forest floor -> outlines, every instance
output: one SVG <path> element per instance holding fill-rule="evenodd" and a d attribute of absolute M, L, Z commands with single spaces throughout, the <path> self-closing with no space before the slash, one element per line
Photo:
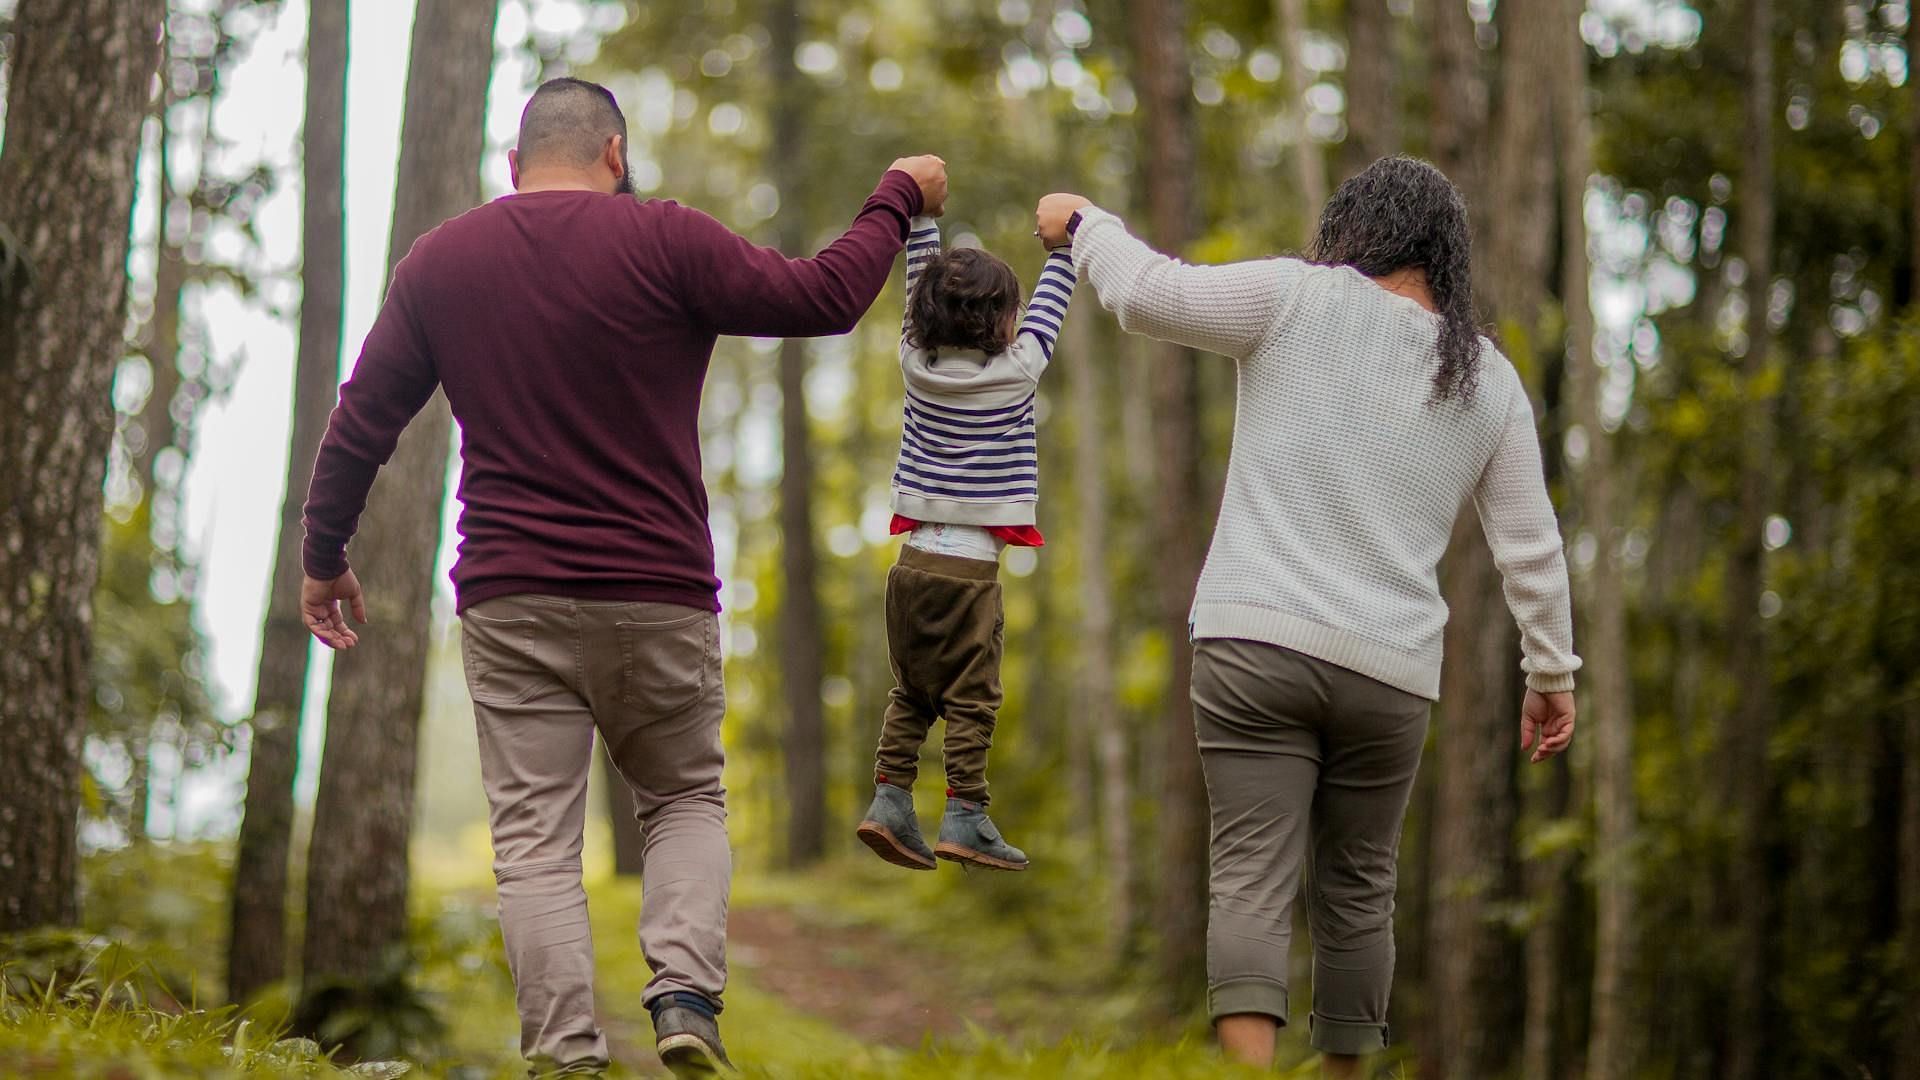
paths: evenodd
<path fill-rule="evenodd" d="M 1144 998 L 1134 964 L 1102 955 L 1082 919 L 1043 905 L 1017 880 L 901 874 L 872 860 L 854 860 L 802 875 L 743 874 L 737 881 L 730 927 L 730 982 L 722 1025 L 729 1052 L 748 1077 L 793 1080 L 1002 1080 L 1006 1078 L 1179 1080 L 1262 1075 L 1222 1063 L 1199 1022 L 1179 1030 L 1140 1025 Z M 98 993 L 63 1003 L 8 995 L 8 976 L 20 974 L 17 953 L 0 953 L 0 1075 L 40 1077 L 345 1076 L 307 1048 L 274 1043 L 268 1029 L 223 1010 L 165 1007 L 100 1009 Z M 429 873 L 414 894 L 414 964 L 407 979 L 446 1026 L 443 1033 L 406 1051 L 412 1075 L 471 1080 L 522 1076 L 511 984 L 500 946 L 492 889 L 481 880 L 437 881 Z M 218 981 L 216 941 L 224 940 L 226 850 L 217 846 L 156 847 L 89 859 L 86 940 L 130 942 L 145 969 L 168 986 L 197 988 L 177 997 L 190 1005 Z M 636 880 L 590 875 L 589 895 L 600 980 L 599 1009 L 615 1059 L 614 1077 L 658 1077 L 649 1021 L 639 999 L 649 976 L 634 935 L 641 894 Z M 1304 1079 L 1316 1074 L 1301 1031 L 1283 1040 L 1284 1075 Z M 1404 1075 L 1384 1061 L 1381 1076 Z"/>

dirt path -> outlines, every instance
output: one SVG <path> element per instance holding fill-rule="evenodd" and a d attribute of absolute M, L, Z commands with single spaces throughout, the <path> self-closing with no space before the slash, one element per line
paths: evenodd
<path fill-rule="evenodd" d="M 730 962 L 761 990 L 778 995 L 793 1007 L 821 1018 L 867 1042 L 900 1047 L 918 1047 L 930 1032 L 937 1040 L 965 1034 L 968 1022 L 992 1031 L 1005 1026 L 990 1001 L 978 1000 L 958 1005 L 942 981 L 937 964 L 925 953 L 875 930 L 825 926 L 806 921 L 801 914 L 782 906 L 736 909 L 729 918 Z"/>

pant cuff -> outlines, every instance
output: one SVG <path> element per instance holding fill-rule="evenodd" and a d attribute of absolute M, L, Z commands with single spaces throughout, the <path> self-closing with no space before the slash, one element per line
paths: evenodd
<path fill-rule="evenodd" d="M 963 787 L 950 784 L 946 791 L 947 797 L 959 799 L 967 802 L 976 803 L 984 807 L 990 800 L 987 787 L 983 785 L 976 787 Z"/>
<path fill-rule="evenodd" d="M 1260 977 L 1242 977 L 1214 983 L 1208 989 L 1209 1018 L 1214 1021 L 1229 1015 L 1250 1013 L 1266 1015 L 1275 1018 L 1282 1027 L 1286 1026 L 1289 1013 L 1289 998 L 1286 986 L 1273 980 Z"/>
<path fill-rule="evenodd" d="M 889 785 L 911 791 L 917 779 L 917 769 L 909 770 L 895 770 L 882 767 L 876 769 L 875 776 L 876 783 Z"/>
<path fill-rule="evenodd" d="M 1326 1019 L 1318 1014 L 1310 1014 L 1310 1044 L 1321 1052 L 1349 1055 L 1364 1055 L 1384 1050 L 1388 1040 L 1388 1025 Z"/>

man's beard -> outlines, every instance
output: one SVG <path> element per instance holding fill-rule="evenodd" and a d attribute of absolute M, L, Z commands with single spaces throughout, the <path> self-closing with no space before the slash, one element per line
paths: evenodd
<path fill-rule="evenodd" d="M 631 196 L 635 193 L 632 177 L 633 173 L 629 158 L 624 152 L 621 164 L 624 170 L 616 182 L 615 194 Z"/>

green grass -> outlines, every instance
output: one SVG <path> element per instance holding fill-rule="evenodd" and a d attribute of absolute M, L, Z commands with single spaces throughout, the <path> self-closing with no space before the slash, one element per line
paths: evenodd
<path fill-rule="evenodd" d="M 858 860 L 803 875 L 743 874 L 735 890 L 736 909 L 779 904 L 800 912 L 806 925 L 871 928 L 912 943 L 921 960 L 938 964 L 943 986 L 958 1001 L 991 994 L 1004 1031 L 976 1030 L 911 1049 L 867 1045 L 826 1019 L 798 1011 L 746 973 L 736 973 L 723 1023 L 730 1052 L 750 1076 L 778 1080 L 991 1080 L 1129 1077 L 1146 1080 L 1275 1075 L 1231 1068 L 1218 1059 L 1198 1022 L 1170 1033 L 1133 1024 L 1147 991 L 1136 964 L 1080 931 L 1098 924 L 1098 913 L 1067 890 L 1024 891 L 1011 875 L 906 875 Z M 230 1008 L 202 1008 L 216 986 L 225 907 L 224 853 L 204 845 L 95 857 L 88 868 L 88 931 L 29 944 L 17 938 L 0 951 L 0 1075 L 92 1078 L 354 1076 L 306 1041 L 280 1039 L 286 994 L 268 995 L 245 1017 Z M 412 990 L 440 1021 L 439 1035 L 407 1046 L 412 1075 L 472 1080 L 523 1075 L 510 980 L 501 949 L 491 887 L 469 875 L 453 884 L 419 883 L 414 900 Z M 635 940 L 639 886 L 589 866 L 591 897 L 603 1019 L 616 1057 L 615 1076 L 659 1076 L 640 994 L 649 976 Z M 1306 1079 L 1318 1074 L 1301 1031 L 1287 1034 L 1281 1075 Z"/>

